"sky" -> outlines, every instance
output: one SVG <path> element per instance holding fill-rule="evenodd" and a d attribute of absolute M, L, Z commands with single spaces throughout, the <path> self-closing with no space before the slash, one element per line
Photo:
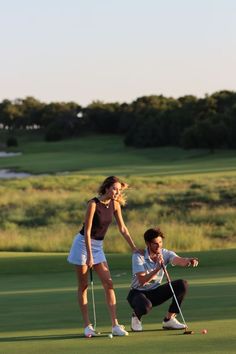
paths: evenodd
<path fill-rule="evenodd" d="M 175 98 L 190 94 L 200 97 L 222 90 L 236 91 L 236 0 L 6 0 L 0 0 L 0 102 L 4 99 L 12 100 L 32 96 L 43 102 L 75 102 L 85 107 L 94 101 L 129 103 L 142 96 L 151 95 L 162 95 Z"/>

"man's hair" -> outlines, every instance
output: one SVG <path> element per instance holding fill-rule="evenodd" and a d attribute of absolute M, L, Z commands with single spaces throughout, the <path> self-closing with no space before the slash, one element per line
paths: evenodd
<path fill-rule="evenodd" d="M 161 230 L 159 229 L 161 228 L 151 228 L 147 230 L 144 234 L 144 238 L 145 242 L 149 242 L 155 238 L 160 237 L 163 239 L 165 238 L 165 237 Z"/>

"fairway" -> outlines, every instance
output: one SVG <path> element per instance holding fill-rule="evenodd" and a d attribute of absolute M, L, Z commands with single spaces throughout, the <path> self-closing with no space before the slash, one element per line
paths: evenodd
<path fill-rule="evenodd" d="M 0 158 L 0 169 L 9 169 L 37 174 L 69 172 L 77 172 L 81 175 L 110 175 L 155 176 L 195 174 L 222 172 L 236 172 L 236 155 L 235 150 L 218 150 L 211 154 L 208 150 L 194 149 L 196 150 L 186 150 L 176 147 L 168 147 L 137 149 L 124 146 L 122 137 L 118 136 L 102 135 L 96 135 L 61 141 L 62 142 L 46 142 L 33 137 L 23 138 L 19 139 L 19 146 L 16 148 L 12 148 L 8 151 L 21 151 L 22 155 L 9 158 Z"/>
<path fill-rule="evenodd" d="M 167 303 L 153 310 L 143 321 L 144 331 L 140 333 L 130 333 L 129 337 L 108 339 L 108 335 L 111 330 L 109 319 L 104 299 L 104 293 L 95 275 L 95 298 L 97 310 L 97 330 L 102 332 L 98 338 L 87 339 L 83 338 L 82 323 L 76 301 L 76 282 L 73 269 L 66 261 L 66 254 L 8 253 L 1 253 L 0 264 L 0 278 L 1 283 L 0 300 L 1 321 L 0 326 L 0 352 L 4 354 L 25 353 L 91 353 L 102 354 L 127 352 L 137 354 L 150 353 L 235 353 L 236 342 L 235 337 L 236 320 L 235 315 L 235 301 L 236 279 L 235 275 L 236 261 L 236 250 L 220 250 L 208 252 L 194 252 L 200 259 L 200 266 L 196 268 L 168 268 L 172 279 L 183 277 L 189 281 L 190 289 L 182 309 L 189 328 L 194 331 L 194 335 L 184 336 L 182 331 L 163 331 L 160 326 L 167 307 Z M 130 255 L 116 255 L 108 255 L 117 295 L 119 320 L 130 331 L 130 319 L 131 311 L 126 300 L 130 279 Z M 203 328 L 208 328 L 208 334 L 204 335 L 200 333 Z"/>

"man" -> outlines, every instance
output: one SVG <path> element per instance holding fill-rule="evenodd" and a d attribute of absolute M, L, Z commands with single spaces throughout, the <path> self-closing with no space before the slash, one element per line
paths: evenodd
<path fill-rule="evenodd" d="M 127 299 L 130 305 L 134 310 L 131 321 L 131 329 L 134 331 L 142 331 L 142 324 L 141 320 L 142 316 L 146 314 L 155 306 L 157 306 L 172 298 L 172 300 L 167 313 L 163 321 L 163 329 L 184 329 L 187 327 L 178 321 L 176 316 L 179 312 L 178 307 L 174 299 L 173 294 L 168 283 L 161 285 L 164 274 L 163 266 L 169 264 L 185 267 L 191 266 L 196 267 L 198 264 L 198 258 L 183 258 L 178 256 L 175 252 L 162 248 L 164 236 L 160 228 L 150 228 L 144 234 L 144 238 L 146 245 L 143 256 L 139 253 L 134 253 L 132 259 L 132 278 L 131 289 L 128 295 Z M 186 294 L 188 286 L 187 281 L 180 279 L 171 282 L 173 288 L 180 307 Z"/>

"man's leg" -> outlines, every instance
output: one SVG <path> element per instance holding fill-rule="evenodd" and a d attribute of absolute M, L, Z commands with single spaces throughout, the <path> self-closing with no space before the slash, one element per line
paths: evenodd
<path fill-rule="evenodd" d="M 169 309 L 163 321 L 163 329 L 182 329 L 186 328 L 185 324 L 180 323 L 175 317 L 177 312 L 179 314 L 179 309 L 173 296 L 173 294 L 169 284 L 162 285 L 155 289 L 149 292 L 147 295 L 150 301 L 152 302 L 153 306 L 157 306 L 169 299 L 172 298 L 172 301 L 169 307 Z M 176 296 L 179 306 L 180 306 L 186 294 L 188 287 L 188 285 L 186 281 L 180 279 L 175 281 L 171 282 L 172 287 Z"/>
<path fill-rule="evenodd" d="M 151 302 L 142 292 L 135 290 L 131 290 L 129 294 L 127 299 L 130 305 L 134 310 L 135 314 L 138 318 L 140 320 L 142 316 L 146 314 L 150 311 L 152 307 L 152 303 Z"/>
<path fill-rule="evenodd" d="M 131 320 L 131 329 L 134 331 L 139 332 L 143 330 L 142 326 L 141 317 L 146 314 L 151 310 L 152 306 L 152 304 L 143 293 L 137 290 L 131 290 L 127 298 L 128 301 L 131 306 L 134 310 Z"/>
<path fill-rule="evenodd" d="M 172 292 L 168 283 L 161 285 L 155 289 L 148 292 L 146 293 L 147 297 L 151 302 L 153 306 L 157 306 L 163 303 L 169 299 L 172 298 L 173 296 Z M 180 306 L 186 294 L 188 287 L 187 281 L 180 279 L 171 282 L 174 291 L 179 305 Z M 169 313 L 179 313 L 179 311 L 175 301 L 173 297 L 171 304 L 169 307 Z"/>

